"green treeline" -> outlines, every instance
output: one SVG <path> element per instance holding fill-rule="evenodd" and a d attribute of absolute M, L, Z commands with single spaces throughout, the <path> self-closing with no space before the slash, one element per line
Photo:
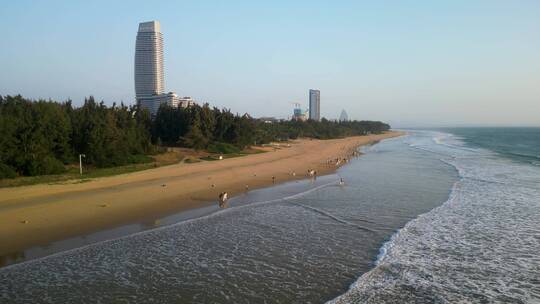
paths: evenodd
<path fill-rule="evenodd" d="M 86 154 L 84 162 L 99 167 L 109 167 L 148 161 L 148 154 L 155 153 L 157 146 L 178 146 L 215 151 L 229 150 L 238 151 L 250 145 L 267 143 L 271 141 L 310 137 L 324 139 L 383 132 L 389 129 L 389 125 L 379 122 L 366 121 L 334 122 L 323 119 L 321 122 L 310 121 L 306 122 L 284 121 L 269 123 L 252 118 L 248 115 L 233 114 L 230 110 L 224 109 L 210 108 L 208 104 L 186 108 L 173 108 L 162 105 L 153 121 L 147 111 L 139 111 L 137 106 L 114 105 L 108 108 L 103 102 L 97 103 L 93 97 L 86 98 L 82 107 L 73 107 L 71 100 L 63 103 L 42 100 L 34 101 L 18 96 L 0 96 L 0 178 L 10 178 L 18 175 L 28 176 L 63 173 L 67 165 L 77 163 L 79 154 Z"/>
<path fill-rule="evenodd" d="M 20 175 L 30 176 L 61 173 L 65 171 L 65 165 L 78 161 L 79 154 L 86 154 L 85 162 L 100 167 L 114 166 L 137 162 L 152 150 L 150 129 L 151 125 L 150 117 L 144 112 L 136 111 L 136 107 L 128 107 L 124 105 L 108 107 L 102 102 L 97 104 L 93 97 L 86 99 L 83 106 L 74 109 L 71 102 L 59 103 L 51 101 L 31 101 L 18 96 L 0 97 L 0 178 L 13 177 Z"/>
<path fill-rule="evenodd" d="M 229 143 L 241 149 L 249 145 L 268 143 L 272 141 L 294 139 L 301 137 L 308 137 L 322 139 L 328 139 L 372 133 L 376 134 L 389 130 L 390 125 L 376 121 L 356 121 L 340 122 L 330 121 L 323 118 L 321 122 L 313 121 L 280 121 L 269 123 L 262 120 L 252 118 L 247 114 L 242 115 L 234 114 L 226 109 L 211 108 L 207 105 L 186 108 L 174 108 L 166 106 L 161 106 L 153 122 L 152 135 L 153 142 L 161 143 L 169 146 L 173 145 L 184 146 L 199 149 L 207 149 L 211 143 Z"/>
<path fill-rule="evenodd" d="M 186 108 L 174 108 L 164 105 L 160 107 L 153 122 L 152 132 L 152 140 L 157 143 L 162 143 L 168 146 L 184 146 L 200 150 L 207 149 L 210 144 L 215 143 L 226 143 L 242 149 L 247 146 L 254 144 L 257 139 L 256 134 L 256 129 L 257 125 L 256 120 L 246 115 L 240 116 L 232 113 L 226 109 L 220 110 L 216 108 L 211 108 L 206 104 L 202 106 L 197 105 Z"/>

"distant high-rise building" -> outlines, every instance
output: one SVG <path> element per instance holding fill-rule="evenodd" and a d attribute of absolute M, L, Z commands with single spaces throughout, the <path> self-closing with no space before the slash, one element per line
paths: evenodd
<path fill-rule="evenodd" d="M 295 107 L 293 111 L 293 116 L 290 118 L 294 121 L 303 121 L 307 120 L 307 116 L 305 112 L 305 111 L 302 110 L 301 107 L 300 103 L 294 103 L 295 105 Z"/>
<path fill-rule="evenodd" d="M 339 121 L 341 122 L 345 122 L 349 120 L 347 112 L 343 109 L 340 115 Z"/>
<path fill-rule="evenodd" d="M 147 109 L 152 116 L 156 114 L 161 104 L 167 104 L 172 107 L 188 107 L 194 105 L 195 101 L 190 97 L 179 97 L 175 92 L 164 93 L 164 69 L 163 38 L 160 29 L 160 24 L 158 21 L 140 22 L 136 40 L 135 59 L 135 87 L 136 99 L 143 109 Z"/>
<path fill-rule="evenodd" d="M 309 119 L 317 121 L 320 121 L 321 117 L 320 116 L 320 91 L 311 89 L 309 91 Z"/>
<path fill-rule="evenodd" d="M 163 38 L 160 29 L 160 23 L 156 21 L 145 22 L 141 23 L 140 22 L 136 39 L 134 72 L 136 98 L 143 108 L 147 109 L 153 114 L 155 114 L 161 102 L 161 96 L 164 92 L 164 77 L 163 54 Z"/>

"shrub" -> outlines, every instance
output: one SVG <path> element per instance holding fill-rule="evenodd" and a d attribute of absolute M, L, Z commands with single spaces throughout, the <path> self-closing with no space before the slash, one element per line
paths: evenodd
<path fill-rule="evenodd" d="M 46 156 L 42 161 L 38 163 L 36 167 L 36 171 L 31 174 L 32 175 L 43 175 L 58 174 L 63 173 L 66 171 L 65 167 L 62 162 L 61 162 L 53 157 L 49 156 Z"/>
<path fill-rule="evenodd" d="M 127 158 L 127 162 L 131 164 L 144 163 L 148 163 L 153 161 L 155 160 L 151 157 L 144 155 L 129 155 Z"/>
<path fill-rule="evenodd" d="M 0 163 L 0 179 L 9 178 L 15 178 L 17 175 L 14 169 L 10 166 Z"/>
<path fill-rule="evenodd" d="M 229 154 L 239 153 L 241 151 L 235 146 L 230 144 L 224 143 L 214 143 L 209 145 L 207 150 L 212 153 Z"/>

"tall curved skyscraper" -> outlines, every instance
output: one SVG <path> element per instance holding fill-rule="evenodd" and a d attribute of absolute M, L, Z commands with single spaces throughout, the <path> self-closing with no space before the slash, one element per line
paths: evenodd
<path fill-rule="evenodd" d="M 157 113 L 161 100 L 161 96 L 164 92 L 164 77 L 163 54 L 163 38 L 160 29 L 160 25 L 158 21 L 142 22 L 139 25 L 136 41 L 135 54 L 135 90 L 137 102 L 141 104 L 142 107 L 148 109 L 153 114 Z"/>

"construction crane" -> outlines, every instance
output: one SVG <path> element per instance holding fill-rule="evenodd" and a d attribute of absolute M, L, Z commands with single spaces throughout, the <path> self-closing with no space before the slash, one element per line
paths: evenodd
<path fill-rule="evenodd" d="M 295 120 L 303 120 L 303 115 L 301 107 L 301 104 L 298 102 L 291 102 L 289 103 L 294 105 L 293 116 L 292 118 Z"/>

